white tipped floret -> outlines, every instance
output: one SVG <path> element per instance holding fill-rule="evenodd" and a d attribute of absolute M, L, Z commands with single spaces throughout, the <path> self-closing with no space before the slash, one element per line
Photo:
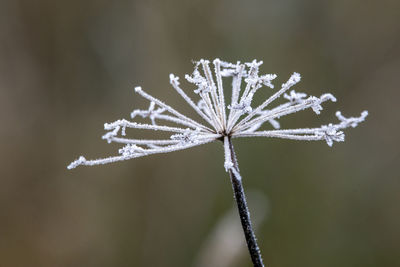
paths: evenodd
<path fill-rule="evenodd" d="M 303 93 L 299 93 L 294 90 L 292 90 L 291 89 L 290 94 L 285 93 L 283 96 L 283 97 L 291 102 L 295 102 L 299 103 L 303 101 L 304 101 L 307 96 L 307 94 Z"/>
<path fill-rule="evenodd" d="M 126 157 L 134 155 L 141 154 L 145 153 L 145 149 L 144 149 L 140 147 L 135 144 L 128 144 L 123 147 L 124 148 L 119 149 L 119 153 L 124 156 Z"/>
<path fill-rule="evenodd" d="M 322 102 L 328 101 L 329 100 L 333 102 L 336 102 L 337 100 L 332 94 L 328 93 L 321 95 L 320 99 L 321 99 Z"/>
<path fill-rule="evenodd" d="M 342 128 L 346 128 L 350 126 L 354 128 L 358 126 L 359 123 L 363 122 L 368 115 L 368 111 L 364 111 L 362 112 L 360 117 L 353 117 L 347 118 L 342 115 L 340 111 L 337 111 L 336 114 L 337 118 L 341 121 L 340 126 Z"/>
<path fill-rule="evenodd" d="M 336 125 L 330 124 L 329 125 L 325 125 L 321 127 L 321 132 L 317 132 L 317 136 L 318 134 L 322 135 L 328 145 L 328 146 L 332 147 L 333 143 L 333 141 L 339 142 L 343 142 L 345 137 L 343 132 L 336 129 L 338 128 L 334 126 Z"/>
<path fill-rule="evenodd" d="M 80 165 L 81 165 L 86 161 L 85 157 L 81 156 L 79 158 L 71 163 L 67 166 L 67 169 L 71 169 L 75 168 Z"/>
<path fill-rule="evenodd" d="M 258 69 L 263 63 L 263 61 L 258 61 L 255 59 L 251 62 L 244 63 L 248 66 L 248 67 Z"/>
<path fill-rule="evenodd" d="M 282 88 L 286 88 L 289 87 L 289 88 L 296 84 L 296 83 L 300 82 L 301 78 L 301 75 L 299 73 L 295 72 L 294 72 L 286 83 L 282 84 Z"/>
<path fill-rule="evenodd" d="M 323 108 L 321 105 L 322 102 L 321 99 L 317 98 L 318 97 L 311 96 L 309 99 L 312 103 L 311 107 L 313 111 L 317 114 L 320 114 L 320 111 L 324 109 Z"/>
<path fill-rule="evenodd" d="M 213 64 L 221 64 L 221 60 L 218 58 L 217 58 L 213 60 Z"/>
<path fill-rule="evenodd" d="M 174 85 L 178 86 L 180 85 L 179 81 L 179 77 L 178 77 L 171 73 L 169 77 L 170 77 L 170 83 L 172 84 L 176 84 Z"/>
<path fill-rule="evenodd" d="M 200 61 L 198 61 L 202 64 L 208 64 L 211 62 L 208 60 L 204 59 L 200 59 Z"/>
<path fill-rule="evenodd" d="M 275 74 L 267 74 L 262 76 L 261 75 L 260 79 L 263 84 L 268 87 L 272 89 L 274 88 L 274 84 L 273 86 L 272 81 L 273 80 L 278 76 Z"/>

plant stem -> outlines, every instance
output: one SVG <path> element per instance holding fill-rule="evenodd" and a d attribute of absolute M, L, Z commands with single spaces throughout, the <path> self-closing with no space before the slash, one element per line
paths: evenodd
<path fill-rule="evenodd" d="M 260 250 L 257 243 L 254 231 L 252 227 L 249 211 L 244 191 L 240 174 L 237 160 L 233 145 L 230 136 L 228 140 L 231 158 L 232 162 L 234 166 L 233 167 L 236 171 L 229 170 L 232 185 L 235 199 L 237 204 L 242 226 L 245 236 L 249 252 L 254 266 L 257 267 L 262 267 L 264 266 Z"/>

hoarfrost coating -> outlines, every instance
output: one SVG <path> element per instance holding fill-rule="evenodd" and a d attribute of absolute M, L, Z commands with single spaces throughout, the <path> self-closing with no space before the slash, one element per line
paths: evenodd
<path fill-rule="evenodd" d="M 88 160 L 81 156 L 69 165 L 68 170 L 81 165 L 98 165 L 140 157 L 152 154 L 165 153 L 189 148 L 218 140 L 224 140 L 225 162 L 224 166 L 227 171 L 234 169 L 227 143 L 228 138 L 251 137 L 271 137 L 296 140 L 313 141 L 324 140 L 330 147 L 335 142 L 344 142 L 344 128 L 355 127 L 366 118 L 369 112 L 363 111 L 359 117 L 344 117 L 340 111 L 335 112 L 339 122 L 335 124 L 331 123 L 314 128 L 286 129 L 280 129 L 279 118 L 306 109 L 311 109 L 318 115 L 323 109 L 322 104 L 327 101 L 336 102 L 336 98 L 331 94 L 327 93 L 319 97 L 313 96 L 291 90 L 301 79 L 301 75 L 295 72 L 289 78 L 279 89 L 258 106 L 253 106 L 253 100 L 257 91 L 262 87 L 267 87 L 269 91 L 275 87 L 272 82 L 277 76 L 273 74 L 260 75 L 259 71 L 262 61 L 255 61 L 244 63 L 230 63 L 215 59 L 212 64 L 214 72 L 212 72 L 209 61 L 202 59 L 196 63 L 192 75 L 185 75 L 186 80 L 195 86 L 194 92 L 200 99 L 195 101 L 190 98 L 180 86 L 179 77 L 170 73 L 170 83 L 177 92 L 194 110 L 200 116 L 201 122 L 188 117 L 156 98 L 148 94 L 140 87 L 136 87 L 135 92 L 150 102 L 147 110 L 136 109 L 131 114 L 132 120 L 138 117 L 150 119 L 150 124 L 140 123 L 123 119 L 111 123 L 107 123 L 103 126 L 108 132 L 102 137 L 109 142 L 125 144 L 119 151 L 119 155 L 100 159 Z M 164 139 L 135 139 L 126 137 L 126 128 L 151 130 L 169 133 L 171 137 Z M 228 101 L 224 95 L 223 77 L 231 77 L 231 85 L 225 87 L 230 87 L 232 98 Z M 273 101 L 283 96 L 284 102 L 273 107 L 269 107 Z M 271 130 L 259 130 L 266 121 L 275 129 Z M 169 126 L 171 123 L 176 126 Z"/>

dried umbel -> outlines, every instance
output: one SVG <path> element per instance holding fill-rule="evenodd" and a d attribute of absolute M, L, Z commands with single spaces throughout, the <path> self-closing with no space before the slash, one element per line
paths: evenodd
<path fill-rule="evenodd" d="M 253 105 L 253 100 L 257 91 L 263 87 L 274 89 L 272 81 L 276 78 L 275 74 L 260 75 L 258 70 L 263 61 L 254 61 L 247 63 L 230 63 L 215 59 L 213 63 L 214 73 L 212 72 L 209 61 L 202 59 L 196 63 L 192 75 L 185 75 L 186 80 L 195 86 L 194 92 L 200 98 L 195 102 L 181 89 L 178 77 L 170 73 L 170 82 L 173 87 L 202 119 L 202 123 L 183 114 L 156 98 L 148 94 L 140 87 L 135 87 L 135 92 L 149 101 L 149 108 L 145 110 L 135 109 L 131 114 L 132 120 L 138 117 L 150 119 L 150 123 L 146 124 L 130 121 L 124 119 L 105 124 L 104 128 L 108 131 L 103 137 L 106 141 L 125 144 L 123 148 L 119 149 L 119 155 L 100 159 L 87 160 L 82 156 L 68 166 L 68 170 L 81 165 L 98 165 L 145 156 L 152 154 L 164 153 L 181 150 L 219 140 L 224 141 L 225 161 L 224 167 L 230 174 L 242 222 L 251 256 L 255 266 L 263 266 L 260 253 L 251 226 L 250 219 L 241 182 L 241 177 L 231 141 L 232 138 L 247 137 L 271 137 L 296 140 L 313 141 L 323 140 L 331 147 L 335 141 L 340 142 L 344 141 L 344 128 L 355 127 L 366 118 L 369 112 L 363 111 L 359 117 L 344 117 L 339 111 L 335 113 L 339 121 L 336 125 L 332 123 L 314 128 L 280 129 L 279 118 L 306 109 L 312 109 L 316 114 L 320 114 L 324 102 L 329 101 L 336 102 L 336 98 L 331 94 L 327 93 L 317 97 L 297 92 L 290 89 L 301 80 L 300 74 L 294 72 L 285 84 L 257 107 Z M 171 133 L 168 139 L 135 139 L 126 137 L 126 128 L 143 129 Z M 231 98 L 228 106 L 224 94 L 223 81 L 224 77 L 231 77 Z M 283 95 L 284 103 L 271 107 L 272 103 Z M 273 128 L 272 130 L 260 130 L 265 123 Z"/>
<path fill-rule="evenodd" d="M 334 141 L 340 142 L 344 140 L 344 134 L 342 130 L 349 127 L 355 127 L 364 120 L 368 113 L 367 111 L 362 112 L 360 117 L 345 118 L 338 110 L 336 114 L 340 122 L 336 124 L 330 124 L 315 128 L 287 129 L 280 129 L 279 118 L 302 110 L 310 108 L 318 115 L 322 109 L 322 104 L 329 100 L 335 102 L 336 98 L 330 94 L 324 94 L 319 97 L 312 96 L 292 90 L 286 94 L 294 85 L 300 81 L 299 73 L 293 73 L 287 82 L 282 84 L 281 88 L 257 107 L 252 107 L 252 103 L 255 93 L 262 87 L 275 88 L 271 81 L 276 78 L 276 74 L 259 75 L 259 68 L 262 63 L 255 60 L 250 63 L 230 63 L 215 59 L 213 63 L 215 72 L 215 83 L 209 61 L 203 60 L 196 62 L 195 69 L 192 75 L 185 75 L 186 80 L 196 86 L 195 92 L 201 99 L 195 103 L 180 87 L 179 78 L 171 74 L 170 79 L 171 85 L 206 123 L 200 123 L 180 113 L 170 106 L 148 94 L 139 86 L 134 91 L 149 101 L 149 108 L 145 110 L 134 110 L 131 114 L 132 119 L 139 117 L 150 119 L 150 124 L 132 122 L 124 119 L 103 125 L 108 132 L 103 136 L 109 143 L 113 142 L 125 144 L 125 147 L 119 150 L 120 155 L 101 159 L 87 160 L 82 156 L 67 167 L 71 169 L 81 165 L 96 165 L 135 158 L 153 154 L 170 152 L 184 149 L 218 140 L 225 137 L 271 137 L 310 141 L 325 140 L 330 147 Z M 126 138 L 125 128 L 143 129 L 168 132 L 172 133 L 169 139 L 159 140 L 150 140 Z M 226 105 L 222 77 L 232 77 L 232 91 L 230 104 Z M 270 109 L 271 103 L 281 96 L 288 101 Z M 258 130 L 266 122 L 270 123 L 274 130 Z M 175 123 L 178 127 L 162 126 L 163 121 Z M 231 162 L 227 161 L 225 167 L 231 166 Z"/>

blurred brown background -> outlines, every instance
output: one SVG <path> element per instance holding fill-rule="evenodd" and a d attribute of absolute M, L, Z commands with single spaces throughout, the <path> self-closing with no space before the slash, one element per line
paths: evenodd
<path fill-rule="evenodd" d="M 363 266 L 400 267 L 400 221 L 399 138 L 400 2 L 395 0 L 279 1 L 250 0 L 246 1 L 156 1 L 100 0 L 94 1 L 0 0 L 0 266 L 198 266 L 216 227 L 233 206 L 231 186 L 223 167 L 223 150 L 221 144 L 215 143 L 184 151 L 138 159 L 116 164 L 66 171 L 67 164 L 82 154 L 90 158 L 116 154 L 117 146 L 109 145 L 101 139 L 103 123 L 130 116 L 131 109 L 148 106 L 133 93 L 133 86 L 140 85 L 153 95 L 186 112 L 188 108 L 169 85 L 168 75 L 172 72 L 181 77 L 192 71 L 192 59 L 217 57 L 230 61 L 263 60 L 262 73 L 277 73 L 276 86 L 286 80 L 293 71 L 301 72 L 303 80 L 295 89 L 318 96 L 331 91 L 338 99 L 338 103 L 328 104 L 318 118 L 309 111 L 280 120 L 283 127 L 316 126 L 335 120 L 334 113 L 340 109 L 345 116 L 356 116 L 366 108 L 371 113 L 366 122 L 357 128 L 347 130 L 346 141 L 329 148 L 324 142 L 312 143 L 266 139 L 234 140 L 246 189 L 262 196 L 251 203 L 251 211 L 263 206 L 267 215 L 256 230 L 265 261 L 270 266 Z M 229 266 L 251 266 L 243 244 L 243 253 Z M 233 243 L 223 241 L 219 248 L 228 248 Z M 260 212 L 251 213 L 256 218 Z M 232 223 L 239 223 L 237 216 Z"/>

